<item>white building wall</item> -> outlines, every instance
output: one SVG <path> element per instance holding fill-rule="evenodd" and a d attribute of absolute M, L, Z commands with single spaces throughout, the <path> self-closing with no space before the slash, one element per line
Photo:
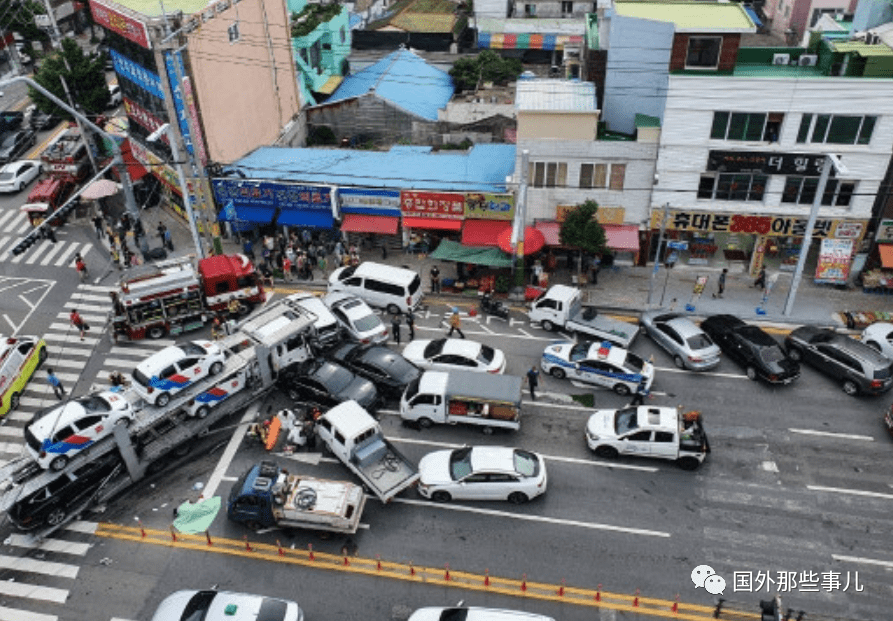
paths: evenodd
<path fill-rule="evenodd" d="M 707 169 L 709 150 L 751 151 L 793 153 L 838 154 L 850 173 L 841 179 L 859 181 L 849 207 L 822 207 L 820 216 L 870 219 L 874 199 L 889 163 L 893 147 L 893 80 L 861 78 L 807 78 L 803 79 L 670 76 L 657 168 L 660 183 L 653 188 L 652 204 L 655 209 L 667 203 L 672 207 L 719 212 L 745 212 L 769 214 L 808 214 L 810 206 L 780 202 L 786 175 L 771 175 L 763 201 L 737 202 L 696 198 L 699 178 Z M 878 119 L 869 145 L 844 145 L 795 142 L 803 113 L 854 115 L 876 115 Z M 781 112 L 785 115 L 778 143 L 710 139 L 714 111 L 747 112 Z"/>

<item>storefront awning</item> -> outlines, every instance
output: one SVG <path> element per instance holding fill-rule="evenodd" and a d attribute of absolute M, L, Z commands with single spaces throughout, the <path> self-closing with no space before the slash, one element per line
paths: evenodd
<path fill-rule="evenodd" d="M 497 237 L 505 230 L 510 230 L 512 226 L 511 221 L 497 220 L 466 220 L 462 229 L 461 244 L 468 246 L 497 246 Z"/>
<path fill-rule="evenodd" d="M 879 244 L 878 248 L 882 265 L 885 268 L 893 268 L 893 245 L 889 244 Z"/>
<path fill-rule="evenodd" d="M 606 244 L 609 249 L 624 252 L 639 252 L 639 247 L 638 226 L 633 224 L 603 224 L 606 235 Z"/>
<path fill-rule="evenodd" d="M 376 216 L 355 214 L 345 214 L 340 230 L 347 232 L 364 233 L 370 233 L 392 235 L 397 234 L 399 223 L 399 219 L 394 217 Z"/>
<path fill-rule="evenodd" d="M 403 222 L 404 228 L 415 229 L 431 229 L 438 230 L 459 231 L 462 227 L 462 221 L 453 219 L 432 218 L 422 217 L 404 217 Z"/>
<path fill-rule="evenodd" d="M 540 222 L 536 222 L 534 226 L 543 233 L 545 240 L 545 245 L 550 246 L 561 246 L 560 235 L 560 231 L 561 223 L 554 221 L 544 221 Z"/>
<path fill-rule="evenodd" d="M 226 217 L 225 209 L 219 212 L 218 219 L 222 221 L 228 220 L 242 224 L 247 223 L 268 224 L 272 222 L 274 211 L 273 207 L 235 207 L 236 213 L 236 217 L 232 219 Z"/>
<path fill-rule="evenodd" d="M 280 212 L 276 225 L 283 225 L 303 227 L 332 229 L 334 222 L 331 212 L 318 210 L 284 210 Z"/>
<path fill-rule="evenodd" d="M 451 240 L 444 239 L 440 241 L 436 250 L 428 256 L 433 259 L 458 262 L 496 267 L 512 267 L 512 258 L 497 248 L 465 246 Z"/>

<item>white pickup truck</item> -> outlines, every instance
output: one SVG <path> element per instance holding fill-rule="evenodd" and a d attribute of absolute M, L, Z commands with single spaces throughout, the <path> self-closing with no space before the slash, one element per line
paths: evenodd
<path fill-rule="evenodd" d="M 377 421 L 357 403 L 351 400 L 338 405 L 319 418 L 316 428 L 320 438 L 332 453 L 360 478 L 363 483 L 383 502 L 389 502 L 392 498 L 418 481 L 419 475 L 417 468 L 385 439 Z"/>
<path fill-rule="evenodd" d="M 582 307 L 581 290 L 564 285 L 554 285 L 532 302 L 528 316 L 531 321 L 540 323 L 545 330 L 551 331 L 562 329 L 570 333 L 577 333 L 608 341 L 628 349 L 640 329 L 636 324 L 624 322 L 601 314 L 593 307 Z"/>

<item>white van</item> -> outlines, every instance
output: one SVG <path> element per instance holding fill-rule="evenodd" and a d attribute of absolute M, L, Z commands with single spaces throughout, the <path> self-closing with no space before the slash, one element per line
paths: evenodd
<path fill-rule="evenodd" d="M 334 271 L 329 278 L 328 291 L 349 293 L 362 299 L 371 306 L 387 309 L 389 313 L 407 312 L 410 308 L 416 309 L 422 300 L 423 294 L 419 273 L 415 271 L 372 262 L 364 262 L 359 265 L 340 268 Z"/>
<path fill-rule="evenodd" d="M 317 334 L 317 339 L 321 346 L 328 347 L 335 345 L 341 340 L 341 329 L 336 318 L 320 298 L 310 293 L 298 293 L 287 296 L 286 303 L 293 307 L 298 307 L 311 313 L 316 317 L 314 324 Z"/>

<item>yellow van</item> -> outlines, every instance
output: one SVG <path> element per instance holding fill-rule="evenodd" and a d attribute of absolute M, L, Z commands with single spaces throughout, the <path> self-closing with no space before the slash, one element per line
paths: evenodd
<path fill-rule="evenodd" d="M 22 391 L 29 380 L 39 365 L 43 363 L 47 356 L 46 345 L 42 339 L 32 336 L 6 337 L 0 335 L 0 416 L 4 416 L 8 412 L 18 407 Z"/>

